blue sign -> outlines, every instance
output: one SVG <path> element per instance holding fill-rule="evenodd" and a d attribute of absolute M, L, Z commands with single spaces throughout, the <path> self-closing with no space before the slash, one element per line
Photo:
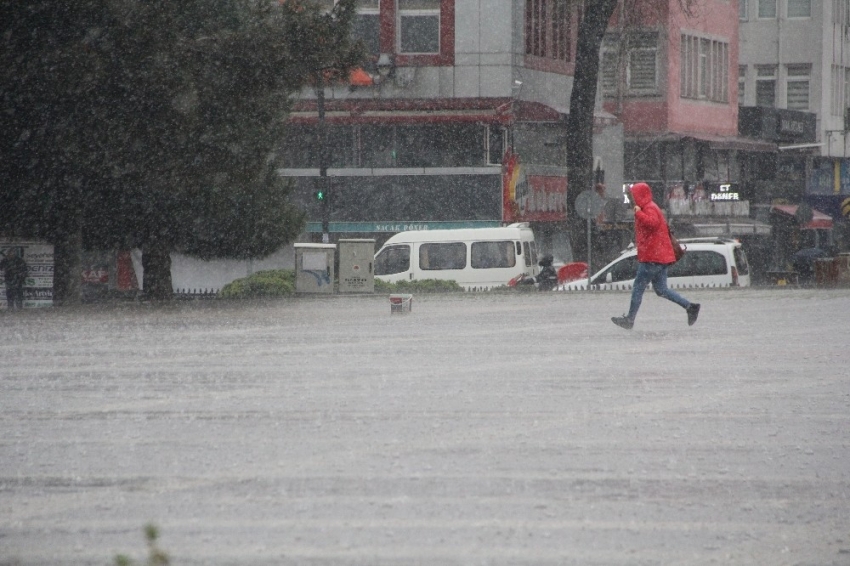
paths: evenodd
<path fill-rule="evenodd" d="M 842 160 L 840 168 L 840 194 L 850 194 L 850 160 Z"/>
<path fill-rule="evenodd" d="M 841 160 L 821 159 L 814 162 L 811 174 L 807 194 L 812 195 L 832 195 L 841 194 L 845 195 L 850 194 L 850 160 L 845 159 Z M 836 168 L 838 171 L 838 193 L 836 190 L 836 178 L 835 180 Z"/>
<path fill-rule="evenodd" d="M 809 194 L 834 194 L 834 170 L 832 161 L 822 161 L 814 165 L 812 169 L 808 190 Z"/>

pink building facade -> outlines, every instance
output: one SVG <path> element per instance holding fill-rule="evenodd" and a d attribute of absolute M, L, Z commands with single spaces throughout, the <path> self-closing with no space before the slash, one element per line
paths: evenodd
<path fill-rule="evenodd" d="M 739 47 L 737 2 L 730 0 L 706 0 L 692 3 L 689 14 L 684 11 L 679 0 L 670 0 L 665 3 L 647 1 L 619 15 L 610 26 L 602 50 L 601 83 L 605 109 L 619 118 L 624 126 L 624 174 L 627 183 L 640 180 L 649 181 L 658 200 L 664 201 L 683 229 L 697 235 L 708 235 L 712 229 L 706 226 L 725 222 L 728 232 L 735 232 L 731 224 L 740 224 L 740 231 L 759 231 L 749 219 L 748 176 L 754 173 L 753 160 L 776 151 L 776 145 L 738 136 L 737 62 Z M 724 205 L 694 205 L 694 200 L 716 200 Z M 671 198 L 688 202 L 667 203 Z"/>

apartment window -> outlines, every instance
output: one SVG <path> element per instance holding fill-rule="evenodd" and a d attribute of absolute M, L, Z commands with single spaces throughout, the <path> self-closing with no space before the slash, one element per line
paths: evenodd
<path fill-rule="evenodd" d="M 810 65 L 788 65 L 786 68 L 786 105 L 788 109 L 795 110 L 809 110 L 809 102 Z"/>
<path fill-rule="evenodd" d="M 850 25 L 850 0 L 834 0 L 833 5 L 833 26 L 846 26 Z"/>
<path fill-rule="evenodd" d="M 601 52 L 600 66 L 601 86 L 604 95 L 617 95 L 619 88 L 619 54 L 620 36 L 616 34 L 607 34 L 603 40 Z"/>
<path fill-rule="evenodd" d="M 841 69 L 844 71 L 844 79 L 843 83 L 844 89 L 844 105 L 836 115 L 840 116 L 846 113 L 848 108 L 850 108 L 850 69 L 846 68 Z"/>
<path fill-rule="evenodd" d="M 775 66 L 756 66 L 756 105 L 763 107 L 776 107 L 776 70 Z"/>
<path fill-rule="evenodd" d="M 786 12 L 788 18 L 807 18 L 811 17 L 811 0 L 787 0 Z"/>
<path fill-rule="evenodd" d="M 777 12 L 776 0 L 758 0 L 758 17 L 766 19 L 769 18 L 776 18 Z"/>
<path fill-rule="evenodd" d="M 499 125 L 491 125 L 485 126 L 486 138 L 486 164 L 500 164 L 507 149 L 508 145 L 507 143 L 508 139 L 507 133 L 504 127 Z"/>
<path fill-rule="evenodd" d="M 657 93 L 657 48 L 658 38 L 657 33 L 636 33 L 630 35 L 628 41 L 627 89 L 631 94 L 649 93 Z"/>
<path fill-rule="evenodd" d="M 687 35 L 681 35 L 681 55 L 680 96 L 684 98 L 706 99 L 718 102 L 728 102 L 729 62 L 729 48 L 727 42 L 714 40 Z"/>
<path fill-rule="evenodd" d="M 572 60 L 572 23 L 571 16 L 567 1 L 555 1 L 552 9 L 553 13 L 552 20 L 552 36 L 551 58 L 562 61 L 568 61 Z"/>
<path fill-rule="evenodd" d="M 438 54 L 440 50 L 440 0 L 397 0 L 397 45 L 399 53 L 410 54 Z"/>
<path fill-rule="evenodd" d="M 381 52 L 397 53 L 396 63 L 403 65 L 429 64 L 438 65 L 448 65 L 453 63 L 454 39 L 454 0 L 397 0 L 390 2 L 383 0 L 356 0 L 357 15 L 352 25 L 352 35 L 364 43 L 367 53 L 372 60 L 366 66 L 372 68 Z M 340 0 L 318 0 L 319 5 L 329 11 Z"/>
<path fill-rule="evenodd" d="M 372 63 L 376 62 L 380 52 L 380 0 L 357 0 L 357 15 L 352 24 L 352 35 L 363 42 L 367 55 L 372 61 Z"/>
<path fill-rule="evenodd" d="M 573 60 L 573 8 L 576 4 L 574 0 L 526 0 L 525 41 L 525 54 L 566 62 Z"/>
<path fill-rule="evenodd" d="M 368 60 L 363 67 L 373 73 L 377 72 L 375 65 L 380 53 L 380 0 L 357 0 L 356 5 L 357 15 L 352 23 L 351 34 L 354 39 L 362 41 L 365 47 Z M 338 4 L 340 0 L 319 0 L 318 4 L 323 10 L 330 11 Z"/>
<path fill-rule="evenodd" d="M 738 67 L 738 106 L 745 106 L 746 92 L 746 74 L 747 68 L 744 64 Z"/>
<path fill-rule="evenodd" d="M 844 81 L 842 80 L 844 76 L 844 68 L 832 64 L 830 74 L 830 113 L 834 116 L 840 116 L 843 114 L 844 102 Z"/>
<path fill-rule="evenodd" d="M 748 0 L 739 0 L 739 20 L 744 21 L 748 20 Z"/>

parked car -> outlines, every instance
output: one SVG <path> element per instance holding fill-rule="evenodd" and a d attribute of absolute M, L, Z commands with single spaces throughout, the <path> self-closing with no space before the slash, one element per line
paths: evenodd
<path fill-rule="evenodd" d="M 670 266 L 668 272 L 668 286 L 672 288 L 715 287 L 745 287 L 750 285 L 750 271 L 743 245 L 737 240 L 728 238 L 708 237 L 682 239 L 678 240 L 686 246 L 687 251 L 680 261 Z M 632 244 L 615 259 L 591 277 L 591 288 L 601 290 L 630 288 L 635 280 L 638 265 L 636 248 Z M 560 286 L 558 290 L 573 290 L 586 289 L 588 284 L 587 279 L 570 282 Z"/>

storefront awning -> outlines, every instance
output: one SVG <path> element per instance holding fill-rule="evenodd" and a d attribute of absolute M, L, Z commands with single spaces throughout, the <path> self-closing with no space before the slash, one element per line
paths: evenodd
<path fill-rule="evenodd" d="M 683 227 L 682 235 L 687 234 L 687 237 L 732 237 L 755 236 L 769 236 L 771 232 L 771 225 L 752 219 L 739 217 L 700 219 L 696 221 L 684 221 L 678 216 L 675 222 L 676 227 Z"/>
<path fill-rule="evenodd" d="M 339 124 L 426 123 L 453 122 L 469 122 L 508 123 L 512 120 L 512 113 L 517 111 L 510 98 L 448 99 L 379 99 L 355 98 L 346 100 L 340 99 L 330 99 L 325 101 L 325 119 L 327 123 Z M 295 102 L 288 122 L 299 124 L 315 124 L 318 120 L 317 100 L 304 99 Z M 557 120 L 559 115 L 553 111 L 548 117 Z"/>
<path fill-rule="evenodd" d="M 326 99 L 324 103 L 325 119 L 327 123 L 346 124 L 367 124 L 400 123 L 405 124 L 451 122 L 478 122 L 507 125 L 518 122 L 546 122 L 565 123 L 568 119 L 568 109 L 532 101 L 525 101 L 502 97 L 460 99 L 420 99 L 378 98 Z M 290 123 L 312 124 L 318 121 L 317 100 L 304 99 L 295 102 L 289 117 Z M 594 117 L 594 126 L 599 127 L 609 126 L 616 122 L 616 117 L 603 113 L 596 113 Z M 365 81 L 370 77 L 352 74 L 352 80 L 359 76 Z"/>
<path fill-rule="evenodd" d="M 801 229 L 833 229 L 833 222 L 832 217 L 812 208 L 812 219 L 801 227 Z M 796 218 L 799 206 L 797 205 L 773 205 L 771 208 L 771 212 L 778 212 Z"/>
<path fill-rule="evenodd" d="M 629 140 L 636 140 L 644 142 L 671 142 L 691 139 L 709 143 L 709 149 L 720 150 L 733 150 L 755 152 L 777 152 L 778 148 L 777 144 L 771 142 L 738 136 L 726 136 L 698 133 L 665 132 L 654 136 L 628 136 Z"/>

